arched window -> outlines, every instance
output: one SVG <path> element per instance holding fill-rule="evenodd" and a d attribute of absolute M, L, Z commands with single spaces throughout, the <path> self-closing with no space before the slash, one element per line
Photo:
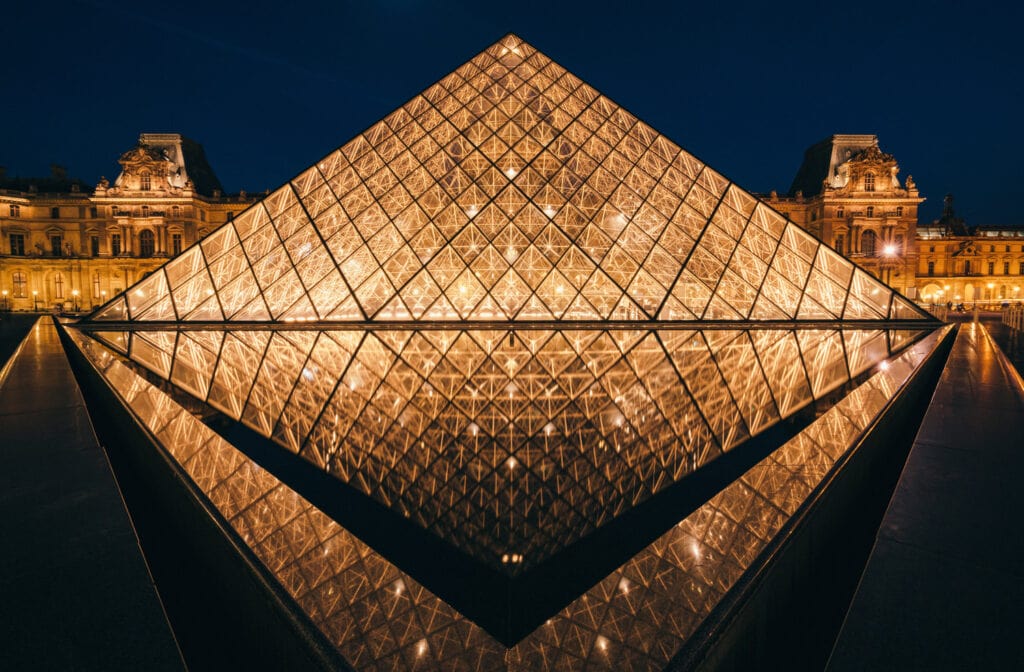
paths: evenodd
<path fill-rule="evenodd" d="M 876 242 L 877 240 L 876 235 L 871 229 L 863 232 L 861 239 L 861 252 L 866 255 L 874 255 L 876 250 Z"/>
<path fill-rule="evenodd" d="M 151 257 L 154 253 L 154 235 L 152 231 L 148 230 L 142 230 L 139 235 L 139 254 L 143 257 Z"/>
<path fill-rule="evenodd" d="M 55 298 L 60 299 L 64 299 L 64 281 L 63 277 L 61 273 L 56 273 L 54 276 L 54 294 Z"/>
<path fill-rule="evenodd" d="M 151 190 L 151 177 L 148 173 L 144 173 L 140 175 L 140 190 Z"/>
<path fill-rule="evenodd" d="M 864 175 L 864 191 L 875 191 L 875 177 L 874 173 L 869 172 Z"/>

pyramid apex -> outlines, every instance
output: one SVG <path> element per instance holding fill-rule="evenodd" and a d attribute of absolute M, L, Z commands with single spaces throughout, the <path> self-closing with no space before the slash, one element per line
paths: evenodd
<path fill-rule="evenodd" d="M 519 36 L 510 32 L 505 35 L 486 50 L 494 57 L 500 60 L 511 54 L 513 58 L 518 57 L 525 58 L 536 50 Z"/>

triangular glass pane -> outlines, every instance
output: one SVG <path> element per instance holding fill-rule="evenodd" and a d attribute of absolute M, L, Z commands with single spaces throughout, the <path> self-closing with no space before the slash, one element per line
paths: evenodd
<path fill-rule="evenodd" d="M 129 333 L 124 331 L 96 331 L 92 334 L 97 338 L 123 355 L 127 355 L 128 351 Z"/>
<path fill-rule="evenodd" d="M 126 292 L 131 317 L 136 320 L 149 307 L 169 295 L 169 290 L 163 269 L 159 269 Z"/>
<path fill-rule="evenodd" d="M 126 320 L 128 316 L 126 302 L 123 295 L 114 299 L 109 303 L 99 309 L 91 316 L 91 320 L 96 321 L 119 321 Z"/>

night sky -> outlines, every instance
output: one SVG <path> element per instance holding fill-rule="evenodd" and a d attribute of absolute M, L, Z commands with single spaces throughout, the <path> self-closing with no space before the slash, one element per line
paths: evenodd
<path fill-rule="evenodd" d="M 1018 205 L 1024 178 L 1024 143 L 1019 131 L 1024 65 L 1020 34 L 1024 11 L 1019 3 L 891 2 L 887 0 L 773 4 L 757 2 L 434 2 L 407 0 L 344 2 L 157 3 L 92 1 L 22 2 L 5 9 L 2 69 L 5 94 L 0 127 L 0 163 L 13 176 L 47 175 L 53 162 L 90 183 L 118 175 L 117 156 L 133 146 L 140 132 L 179 132 L 200 142 L 227 191 L 274 189 L 511 31 L 743 187 L 755 192 L 787 191 L 808 146 L 834 133 L 877 133 L 882 150 L 896 155 L 903 179 L 911 173 L 926 198 L 919 218 L 923 223 L 939 216 L 944 193 L 955 193 L 958 212 L 971 224 L 1024 224 Z"/>

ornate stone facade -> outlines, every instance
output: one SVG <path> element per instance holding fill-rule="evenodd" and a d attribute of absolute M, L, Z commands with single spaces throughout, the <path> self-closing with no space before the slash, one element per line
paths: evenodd
<path fill-rule="evenodd" d="M 954 212 L 952 195 L 946 195 L 943 217 L 931 224 L 919 226 L 918 247 L 919 264 L 917 271 L 921 302 L 927 303 L 959 305 L 980 302 L 991 305 L 1020 301 L 1024 296 L 1024 228 L 987 226 L 970 228 Z"/>
<path fill-rule="evenodd" d="M 808 149 L 788 194 L 780 195 L 775 192 L 763 197 L 772 206 L 855 262 L 863 268 L 910 298 L 918 299 L 916 276 L 918 266 L 916 245 L 918 205 L 924 200 L 910 175 L 902 185 L 898 176 L 899 168 L 894 156 L 880 151 L 876 135 L 834 135 Z"/>
<path fill-rule="evenodd" d="M 66 178 L 58 169 L 49 179 L 0 179 L 0 310 L 86 310 L 103 303 L 247 207 L 256 199 L 243 192 L 226 196 L 200 145 L 178 134 L 141 134 L 137 145 L 120 156 L 121 172 L 113 184 L 103 177 L 91 192 L 87 184 Z M 1024 229 L 1009 227 L 968 228 L 953 212 L 950 196 L 941 220 L 918 227 L 917 207 L 923 200 L 911 176 L 901 183 L 896 159 L 880 149 L 875 135 L 834 135 L 808 149 L 788 194 L 761 195 L 770 205 L 903 294 L 924 303 L 1024 300 Z"/>
<path fill-rule="evenodd" d="M 50 179 L 0 179 L 0 310 L 87 310 L 119 292 L 238 213 L 255 200 L 244 193 L 227 196 L 206 160 L 201 146 L 177 134 L 141 134 L 137 145 L 120 157 L 121 173 L 112 185 L 103 177 L 92 192 L 83 182 L 67 179 L 58 169 Z"/>

